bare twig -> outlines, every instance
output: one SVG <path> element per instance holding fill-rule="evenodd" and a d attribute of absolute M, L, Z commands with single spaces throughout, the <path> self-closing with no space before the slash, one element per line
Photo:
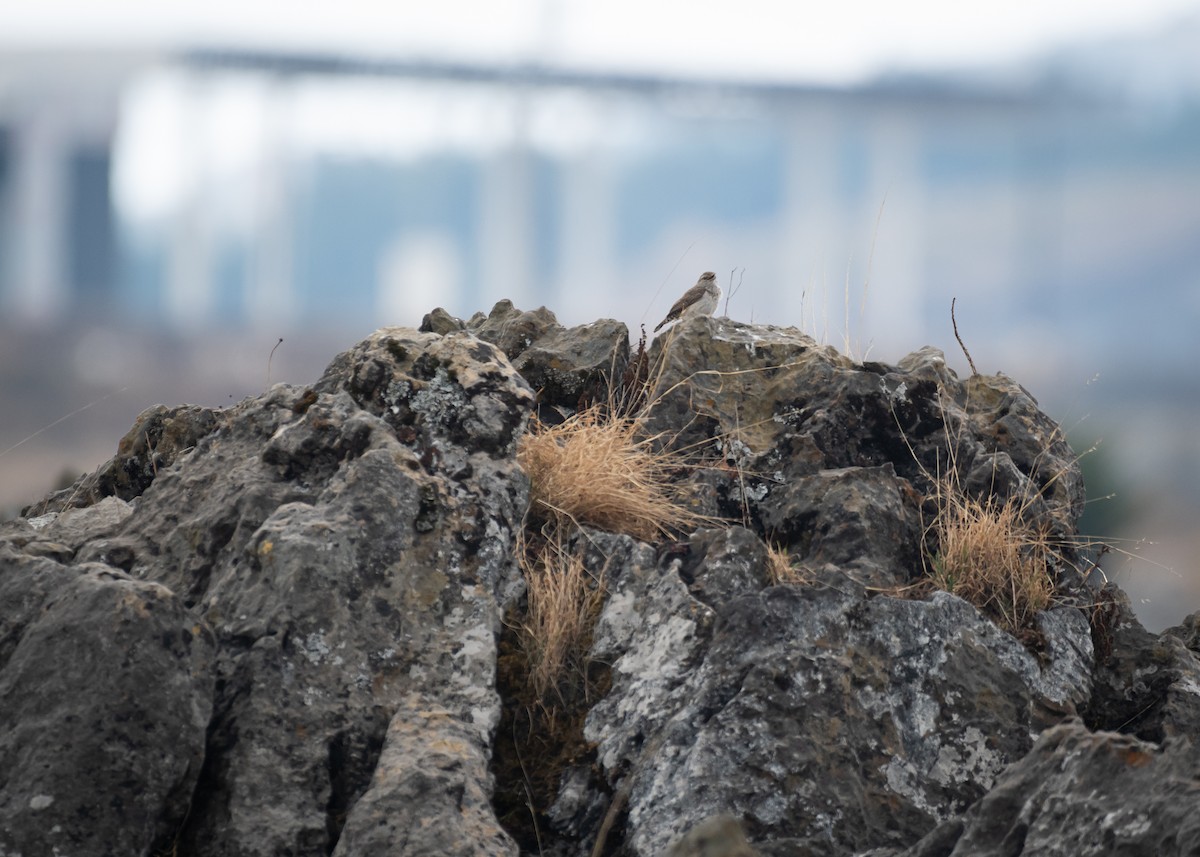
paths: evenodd
<path fill-rule="evenodd" d="M 951 313 L 953 330 L 955 336 L 969 363 L 973 375 L 979 375 L 973 360 L 960 335 L 958 330 L 954 312 L 955 306 L 956 298 L 952 298 Z"/>
<path fill-rule="evenodd" d="M 540 828 L 537 818 L 537 812 L 534 805 L 530 779 L 523 759 L 520 752 L 520 743 L 517 739 L 516 730 L 516 720 L 513 724 L 513 746 L 524 780 L 523 784 L 526 795 L 526 805 L 530 814 L 538 847 L 539 855 L 542 850 Z"/>
<path fill-rule="evenodd" d="M 844 290 L 844 312 L 843 349 L 845 354 L 849 357 L 853 357 L 850 328 L 851 324 L 850 319 L 850 291 L 852 260 L 852 255 L 847 263 Z"/>
<path fill-rule="evenodd" d="M 743 267 L 739 275 L 737 285 L 733 287 L 733 276 L 737 268 L 731 269 L 730 278 L 730 289 L 725 298 L 725 307 L 724 316 L 728 318 L 728 305 L 731 298 L 740 290 L 744 276 L 745 268 Z"/>
<path fill-rule="evenodd" d="M 663 729 L 647 743 L 637 757 L 631 764 L 628 772 L 621 782 L 614 794 L 599 830 L 590 857 L 599 857 L 603 854 L 606 841 L 617 818 L 625 807 L 633 788 L 633 773 L 637 766 L 658 751 L 666 736 L 666 730 Z"/>
<path fill-rule="evenodd" d="M 590 857 L 598 857 L 604 853 L 605 844 L 617 817 L 624 808 L 632 788 L 632 774 L 627 774 L 611 801 L 596 838 Z"/>

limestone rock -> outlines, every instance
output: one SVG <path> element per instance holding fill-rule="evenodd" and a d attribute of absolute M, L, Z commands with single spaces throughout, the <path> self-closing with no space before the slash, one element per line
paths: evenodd
<path fill-rule="evenodd" d="M 543 415 L 548 414 L 550 405 L 574 410 L 587 396 L 603 401 L 610 377 L 620 378 L 629 359 L 629 331 L 623 323 L 608 319 L 570 328 L 561 326 L 552 312 L 543 307 L 531 312 L 523 312 L 515 308 L 509 300 L 497 302 L 486 318 L 480 317 L 464 322 L 454 318 L 440 308 L 425 316 L 421 330 L 444 332 L 457 329 L 468 330 L 481 339 L 496 344 L 513 362 L 514 366 L 537 393 Z"/>
<path fill-rule="evenodd" d="M 1196 777 L 1200 756 L 1194 737 L 1169 739 L 1160 745 L 1109 732 L 1090 732 L 1078 721 L 1071 721 L 1045 731 L 1028 754 L 1000 777 L 994 789 L 960 819 L 940 827 L 904 853 L 904 857 L 1009 857 L 1030 853 L 1050 857 L 1084 857 L 1117 854 L 1150 857 L 1194 855 L 1200 850 L 1200 822 L 1196 815 Z"/>
<path fill-rule="evenodd" d="M 1182 626 L 1165 630 L 1160 636 L 1145 630 L 1133 614 L 1126 595 L 1110 585 L 1101 594 L 1095 607 L 1093 624 L 1103 649 L 1098 654 L 1095 690 L 1082 714 L 1086 723 L 1095 729 L 1127 732 L 1145 740 L 1158 742 L 1169 736 L 1200 736 L 1200 653 L 1196 652 L 1194 631 L 1197 614 L 1193 614 Z"/>
<path fill-rule="evenodd" d="M 108 491 L 131 505 L 92 531 L 66 530 L 65 512 L 41 534 L 25 532 L 23 548 L 6 547 L 0 581 L 15 581 L 31 550 L 50 538 L 67 539 L 80 564 L 35 566 L 97 593 L 72 609 L 71 640 L 50 637 L 36 650 L 24 637 L 3 668 L 14 766 L 0 787 L 0 802 L 22 812 L 5 816 L 8 854 L 48 836 L 48 820 L 86 805 L 95 848 L 69 848 L 76 854 L 144 854 L 171 847 L 165 828 L 194 855 L 327 854 L 343 839 L 359 854 L 395 854 L 396 842 L 438 842 L 422 832 L 432 825 L 452 853 L 494 854 L 512 850 L 488 805 L 490 740 L 500 709 L 494 686 L 496 636 L 505 604 L 522 589 L 512 544 L 527 502 L 527 484 L 512 455 L 533 401 L 532 392 L 497 348 L 463 332 L 443 336 L 386 328 L 334 360 L 312 388 L 282 385 L 215 416 L 212 431 L 182 431 L 189 443 L 127 481 L 89 480 L 77 495 Z M 68 723 L 92 724 L 91 711 L 140 711 L 149 705 L 153 715 L 139 715 L 160 743 L 114 739 L 100 728 L 82 729 L 49 781 L 18 761 L 56 757 Z M 76 657 L 64 680 L 84 673 L 62 724 L 47 729 L 56 698 L 17 693 Z M 423 765 L 403 773 L 415 730 L 420 723 Z M 125 770 L 126 800 L 93 791 Z M 101 473 L 131 471 L 125 442 Z M 376 833 L 381 807 L 406 809 L 389 815 L 390 837 Z M 138 421 L 166 426 L 166 408 Z M 6 614 L 27 598 L 3 598 Z M 96 564 L 116 556 L 123 571 Z"/>
<path fill-rule="evenodd" d="M 756 857 L 757 852 L 748 845 L 740 822 L 734 817 L 720 814 L 699 824 L 668 849 L 664 857 Z"/>
<path fill-rule="evenodd" d="M 193 619 L 165 586 L 138 580 L 100 564 L 66 565 L 19 551 L 0 541 L 0 808 L 0 854 L 145 854 L 167 846 L 185 817 L 205 758 L 205 734 L 212 711 L 214 642 L 208 629 Z"/>
<path fill-rule="evenodd" d="M 1045 666 L 963 601 L 943 593 L 924 603 L 867 596 L 863 591 L 778 586 L 737 595 L 714 610 L 690 597 L 667 567 L 658 575 L 636 573 L 616 580 L 600 622 L 594 656 L 613 663 L 613 691 L 589 715 L 587 736 L 598 743 L 598 760 L 607 769 L 631 778 L 627 834 L 633 854 L 655 855 L 686 830 L 711 815 L 730 812 L 745 820 L 751 840 L 764 853 L 844 854 L 889 842 L 904 844 L 965 809 L 992 787 L 1001 770 L 1027 753 L 1040 707 L 1068 708 L 1090 691 L 1090 638 L 1079 611 L 1066 611 L 1052 634 L 1057 652 Z"/>
<path fill-rule="evenodd" d="M 116 455 L 94 473 L 84 477 L 71 487 L 51 494 L 45 501 L 24 511 L 26 516 L 35 516 L 72 507 L 87 507 L 110 495 L 128 501 L 142 494 L 155 478 L 160 467 L 167 468 L 179 457 L 190 451 L 198 441 L 217 428 L 218 416 L 212 409 L 184 405 L 172 408 L 156 404 L 142 413 L 119 443 Z"/>
<path fill-rule="evenodd" d="M 1191 815 L 1200 715 L 1199 619 L 1154 636 L 1139 625 L 1118 589 L 1090 590 L 1071 539 L 1084 496 L 1082 478 L 1060 430 L 1018 383 L 1001 375 L 958 379 L 935 348 L 921 349 L 893 364 L 854 361 L 793 329 L 693 317 L 654 341 L 649 431 L 690 458 L 677 472 L 711 520 L 679 542 L 654 544 L 581 527 L 571 546 L 607 590 L 587 651 L 600 679 L 571 717 L 572 755 L 537 773 L 551 797 L 527 810 L 537 827 L 518 844 L 492 807 L 494 793 L 523 811 L 524 765 L 497 765 L 500 717 L 520 705 L 508 648 L 498 680 L 501 629 L 520 622 L 525 586 L 515 558 L 529 490 L 514 453 L 532 412 L 574 408 L 623 371 L 630 350 L 625 326 L 609 321 L 565 329 L 546 308 L 524 313 L 505 301 L 464 321 L 435 309 L 420 329 L 384 328 L 337 356 L 312 386 L 281 385 L 226 410 L 158 406 L 141 414 L 109 463 L 0 527 L 0 853 L 246 855 L 515 855 L 520 848 L 555 857 L 610 855 L 868 855 L 1194 853 L 1198 827 Z M 954 595 L 918 591 L 935 479 L 952 465 L 971 496 L 1021 499 L 1025 515 L 1061 546 L 1052 568 L 1056 602 L 1020 640 Z M 798 581 L 774 583 L 768 549 L 787 551 Z"/>
<path fill-rule="evenodd" d="M 1042 522 L 1056 538 L 1072 535 L 1084 502 L 1082 478 L 1074 456 L 1058 428 L 1019 385 L 1004 376 L 974 376 L 961 382 L 946 366 L 940 351 L 927 347 L 891 365 L 873 362 L 859 364 L 793 328 L 745 324 L 721 318 L 698 318 L 686 320 L 654 343 L 649 354 L 657 367 L 651 427 L 665 434 L 676 448 L 710 451 L 737 474 L 709 480 L 723 515 L 751 519 L 756 528 L 815 568 L 830 561 L 863 583 L 875 586 L 906 585 L 916 572 L 920 503 L 905 495 L 944 472 L 954 459 L 967 491 L 1026 499 L 1030 517 Z"/>
<path fill-rule="evenodd" d="M 466 327 L 480 339 L 494 344 L 501 349 L 510 360 L 514 360 L 548 332 L 560 327 L 553 312 L 544 307 L 529 311 L 518 310 L 509 300 L 502 300 L 496 303 L 486 318 L 477 317 L 467 322 Z"/>

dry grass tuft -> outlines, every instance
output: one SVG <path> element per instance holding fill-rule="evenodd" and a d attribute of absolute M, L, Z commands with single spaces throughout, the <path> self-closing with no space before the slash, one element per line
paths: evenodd
<path fill-rule="evenodd" d="M 923 530 L 922 553 L 926 581 L 907 590 L 918 596 L 931 587 L 947 591 L 975 605 L 1003 629 L 1023 639 L 1036 638 L 1035 614 L 1050 607 L 1055 597 L 1057 569 L 1069 565 L 1067 553 L 1088 546 L 1078 540 L 1051 534 L 1049 523 L 1035 518 L 1047 490 L 1063 475 L 1056 472 L 1042 488 L 1034 491 L 1032 479 L 1027 482 L 1025 491 L 1005 498 L 990 492 L 979 497 L 965 489 L 961 481 L 957 440 L 946 426 L 947 463 L 934 475 L 918 462 L 932 489 L 921 508 L 923 519 L 932 508 Z M 1049 443 L 1061 437 L 1056 429 L 1045 450 L 1049 451 Z M 909 452 L 918 460 L 910 444 Z"/>
<path fill-rule="evenodd" d="M 1103 577 L 1098 559 L 1111 551 L 1132 558 L 1133 552 L 1112 546 L 1112 539 L 1102 540 L 1053 531 L 1053 522 L 1046 519 L 1047 505 L 1054 506 L 1050 490 L 1074 463 L 1097 449 L 1094 444 L 1035 489 L 1033 477 L 1027 480 L 1023 491 L 1005 498 L 992 493 L 979 497 L 967 492 L 961 483 L 956 440 L 947 426 L 948 467 L 933 474 L 917 461 L 923 475 L 933 487 L 921 510 L 925 521 L 922 550 L 925 580 L 899 591 L 919 598 L 933 588 L 948 591 L 976 605 L 1000 627 L 1028 643 L 1037 645 L 1036 614 L 1052 606 L 1059 596 L 1057 585 L 1062 572 L 1072 569 L 1083 580 L 1096 571 Z M 1101 593 L 1090 607 L 1093 636 L 1098 652 L 1112 644 L 1107 626 L 1112 617 L 1108 600 Z M 1063 439 L 1061 428 L 1053 429 L 1043 452 L 1048 453 L 1052 444 Z M 1085 558 L 1088 552 L 1095 553 L 1091 561 Z"/>
<path fill-rule="evenodd" d="M 582 524 L 650 542 L 695 527 L 707 519 L 687 507 L 685 493 L 674 483 L 684 458 L 646 432 L 645 391 L 649 382 L 643 341 L 639 346 L 636 366 L 615 382 L 603 402 L 592 402 L 554 426 L 534 421 L 518 445 L 517 459 L 530 479 L 530 508 L 520 555 L 527 588 L 525 615 L 515 623 L 530 682 L 546 719 L 553 720 L 560 709 L 569 713 L 589 687 L 588 647 L 604 598 L 604 580 L 588 572 L 579 553 L 567 547 Z"/>
<path fill-rule="evenodd" d="M 547 708 L 552 707 L 552 693 L 564 702 L 559 685 L 561 680 L 572 675 L 580 676 L 579 684 L 586 685 L 587 653 L 595 623 L 604 599 L 604 581 L 588 572 L 581 557 L 568 551 L 562 544 L 551 542 L 532 552 L 521 552 L 525 559 L 523 567 L 527 583 L 527 612 L 521 628 L 522 645 L 529 669 L 529 679 L 536 698 Z"/>
<path fill-rule="evenodd" d="M 517 460 L 530 479 L 530 505 L 517 556 L 526 582 L 526 599 L 506 619 L 497 674 L 505 703 L 494 758 L 499 775 L 495 803 L 502 821 L 526 851 L 541 851 L 539 819 L 558 794 L 563 769 L 595 755 L 583 734 L 583 724 L 592 701 L 611 687 L 611 668 L 590 658 L 593 632 L 605 598 L 604 573 L 588 569 L 578 542 L 582 524 L 650 542 L 707 520 L 687 507 L 686 496 L 674 483 L 684 458 L 646 430 L 650 377 L 643 335 L 636 357 L 620 379 L 612 380 L 603 401 L 592 400 L 556 426 L 534 421 L 518 445 Z"/>
<path fill-rule="evenodd" d="M 535 424 L 520 442 L 517 459 L 531 480 L 531 515 L 563 533 L 579 523 L 649 541 L 670 534 L 673 530 L 697 526 L 703 519 L 685 506 L 685 498 L 669 478 L 679 465 L 675 454 L 654 449 L 657 438 L 642 436 L 640 419 L 613 417 L 608 409 L 596 405 L 574 414 L 557 426 Z"/>
<path fill-rule="evenodd" d="M 570 713 L 587 693 L 590 681 L 587 655 L 593 629 L 604 599 L 604 580 L 589 573 L 580 554 L 567 546 L 584 525 L 650 542 L 702 524 L 706 518 L 687 507 L 687 494 L 674 483 L 685 458 L 646 430 L 649 391 L 652 381 L 644 330 L 635 355 L 620 377 L 609 379 L 609 388 L 602 401 L 592 401 L 554 426 L 534 420 L 518 445 L 517 460 L 530 479 L 530 506 L 520 557 L 528 588 L 525 615 L 515 623 L 530 683 L 548 721 L 553 721 L 559 708 Z"/>
<path fill-rule="evenodd" d="M 792 557 L 786 548 L 773 543 L 768 543 L 767 554 L 767 572 L 772 585 L 797 584 L 811 583 L 805 571 L 795 565 Z"/>
<path fill-rule="evenodd" d="M 1001 500 L 994 496 L 979 499 L 965 494 L 953 472 L 937 480 L 934 498 L 937 513 L 925 532 L 936 544 L 936 553 L 925 553 L 926 570 L 932 585 L 968 600 L 994 619 L 1000 627 L 1014 634 L 1032 627 L 1036 613 L 1049 607 L 1054 594 L 1053 569 L 1057 554 L 1050 537 L 1024 519 L 1025 504 L 1013 497 Z"/>

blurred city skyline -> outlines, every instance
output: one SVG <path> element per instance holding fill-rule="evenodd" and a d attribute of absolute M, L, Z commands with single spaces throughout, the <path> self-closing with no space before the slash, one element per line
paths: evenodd
<path fill-rule="evenodd" d="M 696 267 L 749 274 L 738 314 L 779 323 L 819 322 L 837 338 L 892 347 L 928 337 L 930 309 L 942 318 L 951 280 L 966 304 L 977 290 L 991 303 L 1050 303 L 1045 324 L 1061 330 L 1061 309 L 1080 288 L 1105 290 L 1116 254 L 1139 271 L 1151 257 L 1171 291 L 1187 288 L 1194 221 L 1194 105 L 1200 77 L 1165 110 L 1160 100 L 1087 84 L 1104 46 L 1048 57 L 1016 84 L 1003 69 L 968 80 L 900 76 L 851 88 L 731 82 L 422 62 L 390 64 L 319 55 L 194 51 L 159 59 L 138 55 L 50 55 L 57 64 L 10 57 L 9 68 L 35 67 L 35 80 L 12 74 L 0 169 L 11 175 L 2 200 L 12 236 L 0 268 L 0 307 L 26 321 L 56 316 L 69 308 L 188 326 L 268 319 L 276 325 L 385 316 L 412 323 L 434 302 L 466 315 L 505 296 L 521 303 L 553 303 L 572 322 L 603 314 L 644 320 L 658 307 L 628 305 L 653 283 L 669 292 Z M 1170 55 L 1153 39 L 1127 58 L 1127 81 Z M 828 306 L 867 286 L 874 272 L 874 295 L 851 320 Z M 871 310 L 906 333 L 898 343 L 862 316 Z M 1184 44 L 1199 42 L 1200 24 L 1192 20 Z"/>
<path fill-rule="evenodd" d="M 756 0 L 732 18 L 697 13 L 669 40 L 662 32 L 684 7 L 650 3 L 641 29 L 622 42 L 619 26 L 574 2 L 513 3 L 514 18 L 488 34 L 396 15 L 410 30 L 356 38 L 351 14 L 321 35 L 305 12 L 269 41 L 269 3 L 237 24 L 189 2 L 112 27 L 88 4 L 51 3 L 19 22 L 0 9 L 0 402 L 0 510 L 36 500 L 65 469 L 90 469 L 108 456 L 139 410 L 158 401 L 223 405 L 272 381 L 309 382 L 336 351 L 383 324 L 413 325 L 439 304 L 464 317 L 507 297 L 524 309 L 545 304 L 569 325 L 606 317 L 653 324 L 700 270 L 718 270 L 735 319 L 796 326 L 856 356 L 892 362 L 927 343 L 941 347 L 960 373 L 967 369 L 949 328 L 949 300 L 958 298 L 958 321 L 982 372 L 1003 370 L 1031 389 L 1081 448 L 1105 437 L 1092 498 L 1116 489 L 1124 514 L 1118 535 L 1152 539 L 1169 516 L 1156 563 L 1187 568 L 1192 610 L 1200 476 L 1196 327 L 1200 322 L 1200 17 L 1194 4 L 1087 7 L 1060 3 L 1015 41 L 997 8 L 968 19 L 919 4 L 907 11 L 949 45 L 908 58 L 897 48 L 852 46 L 841 21 L 826 22 L 842 66 L 767 68 L 782 36 L 761 34 L 763 8 L 791 19 Z M 1159 593 L 1143 615 L 1159 626 L 1181 619 L 1182 599 Z M 993 22 L 994 44 L 962 54 L 985 19 Z M 756 60 L 738 60 L 747 43 L 759 46 Z M 53 9 L 74 26 L 51 27 Z M 893 46 L 913 22 L 890 30 Z"/>

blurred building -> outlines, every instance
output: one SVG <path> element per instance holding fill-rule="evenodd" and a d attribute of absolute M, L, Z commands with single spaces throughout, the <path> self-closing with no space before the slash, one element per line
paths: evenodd
<path fill-rule="evenodd" d="M 836 342 L 891 350 L 930 340 L 943 327 L 951 295 L 980 309 L 979 335 L 1018 325 L 1049 348 L 1066 331 L 1112 335 L 1131 318 L 1155 313 L 1129 284 L 1149 276 L 1159 299 L 1184 309 L 1159 320 L 1186 342 L 1184 322 L 1197 320 L 1200 276 L 1200 100 L 1148 107 L 1119 93 L 1080 88 L 1060 67 L 1033 81 L 890 80 L 852 89 L 576 73 L 557 70 L 205 52 L 163 57 L 118 54 L 0 55 L 0 308 L 9 319 L 42 319 L 67 314 L 189 327 L 246 322 L 326 323 L 413 322 L 435 304 L 466 315 L 506 296 L 520 305 L 548 304 L 567 319 L 654 316 L 653 291 L 681 267 L 659 304 L 702 269 L 745 270 L 745 287 L 729 311 L 740 317 L 804 326 Z M 1092 312 L 1100 301 L 1119 313 Z"/>
<path fill-rule="evenodd" d="M 120 285 L 116 215 L 110 192 L 114 133 L 117 127 L 119 97 L 132 76 L 147 67 L 150 57 L 125 53 L 31 52 L 0 53 L 0 305 L 8 318 L 39 320 L 70 313 L 106 312 L 119 299 Z"/>
<path fill-rule="evenodd" d="M 1200 486 L 1200 382 L 1195 381 L 1200 304 L 1200 25 L 1194 22 L 1148 38 L 1074 47 L 1017 68 L 935 78 L 892 78 L 846 89 L 728 80 L 689 80 L 528 67 L 233 52 L 0 52 L 0 395 L 22 400 L 0 424 L 0 451 L 57 422 L 63 410 L 131 382 L 145 398 L 225 402 L 272 378 L 267 353 L 280 335 L 290 333 L 273 375 L 292 357 L 312 375 L 345 337 L 384 324 L 414 324 L 435 305 L 465 316 L 507 297 L 523 308 L 546 304 L 567 324 L 609 317 L 652 324 L 701 270 L 718 271 L 736 319 L 796 326 L 853 354 L 891 361 L 924 344 L 940 345 L 961 369 L 948 319 L 951 298 L 981 371 L 1004 370 L 1035 390 L 1047 411 L 1070 426 L 1090 410 L 1099 412 L 1080 448 L 1103 434 L 1110 442 L 1103 464 L 1141 522 L 1118 526 L 1173 546 L 1158 562 L 1194 555 Z M 45 489 L 65 454 L 48 437 L 38 459 L 30 442 L 3 461 L 7 503 Z M 114 407 L 112 430 L 89 432 L 90 449 L 107 449 L 133 416 Z M 1094 375 L 1104 376 L 1103 399 L 1081 393 Z M 207 378 L 200 396 L 183 382 L 188 373 Z M 69 348 L 38 333 L 66 329 Z M 1089 479 L 1093 497 L 1112 489 Z"/>

